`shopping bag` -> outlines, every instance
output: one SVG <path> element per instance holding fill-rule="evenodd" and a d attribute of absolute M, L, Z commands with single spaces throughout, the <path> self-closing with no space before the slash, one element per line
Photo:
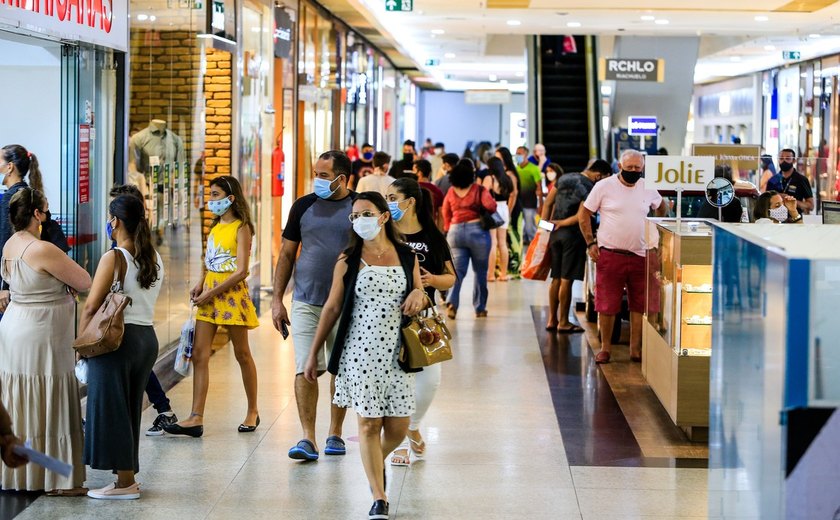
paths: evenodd
<path fill-rule="evenodd" d="M 190 317 L 182 326 L 180 339 L 175 358 L 174 370 L 184 377 L 189 376 L 191 369 L 191 359 L 195 330 L 195 306 L 191 311 Z"/>
<path fill-rule="evenodd" d="M 547 230 L 539 229 L 535 237 L 530 244 L 526 253 L 525 258 L 522 264 L 520 273 L 523 278 L 534 280 L 546 280 L 550 270 L 551 261 L 549 247 L 549 240 L 550 234 Z"/>

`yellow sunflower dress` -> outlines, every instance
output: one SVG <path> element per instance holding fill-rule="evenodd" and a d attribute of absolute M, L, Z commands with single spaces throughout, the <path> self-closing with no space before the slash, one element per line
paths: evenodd
<path fill-rule="evenodd" d="M 229 223 L 220 222 L 213 227 L 208 238 L 205 260 L 206 274 L 204 284 L 204 290 L 213 289 L 221 284 L 237 270 L 237 233 L 243 222 L 239 220 Z M 225 326 L 243 326 L 250 329 L 258 327 L 258 320 L 255 308 L 251 300 L 246 282 L 243 281 L 219 295 L 209 302 L 199 306 L 196 315 L 197 320 Z"/>

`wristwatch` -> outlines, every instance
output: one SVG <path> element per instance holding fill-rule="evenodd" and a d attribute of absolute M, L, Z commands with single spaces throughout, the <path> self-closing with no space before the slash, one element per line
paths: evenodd
<path fill-rule="evenodd" d="M 803 218 L 802 214 L 798 214 L 797 217 L 792 219 L 791 222 L 797 222 Z"/>

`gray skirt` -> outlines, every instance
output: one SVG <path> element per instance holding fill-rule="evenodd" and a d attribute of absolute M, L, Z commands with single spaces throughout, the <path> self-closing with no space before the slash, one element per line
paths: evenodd
<path fill-rule="evenodd" d="M 139 471 L 139 458 L 138 454 L 141 431 L 140 427 L 144 392 L 158 354 L 158 341 L 153 327 L 127 324 L 121 346 L 114 352 L 88 359 L 88 388 L 84 448 L 84 463 L 94 469 L 118 471 Z"/>

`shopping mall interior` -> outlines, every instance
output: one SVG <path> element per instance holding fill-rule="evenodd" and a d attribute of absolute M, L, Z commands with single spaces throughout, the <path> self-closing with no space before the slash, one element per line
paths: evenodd
<path fill-rule="evenodd" d="M 68 256 L 92 276 L 111 245 L 109 193 L 116 184 L 137 185 L 165 274 L 154 310 L 154 331 L 160 346 L 154 368 L 178 418 L 190 416 L 194 378 L 174 370 L 183 326 L 193 318 L 190 291 L 203 276 L 204 257 L 212 225 L 210 182 L 227 175 L 238 180 L 255 228 L 246 285 L 260 322 L 248 335 L 257 368 L 260 424 L 252 433 L 236 430 L 247 407 L 237 357 L 224 328 L 214 341 L 203 437 L 143 435 L 160 417 L 145 399 L 139 446 L 140 500 L 111 501 L 48 495 L 39 487 L 0 490 L 0 519 L 135 518 L 221 519 L 246 518 L 363 519 L 372 502 L 355 413 L 351 409 L 343 425 L 346 454 L 302 463 L 286 453 L 300 440 L 294 335 L 285 339 L 272 320 L 272 297 L 291 307 L 295 282 L 276 295 L 275 268 L 283 257 L 294 201 L 313 193 L 320 154 L 340 149 L 365 172 L 376 150 L 405 165 L 424 158 L 432 164 L 432 182 L 447 177 L 444 153 L 470 160 L 479 172 L 501 147 L 535 164 L 538 203 L 502 236 L 508 244 L 511 275 L 489 281 L 486 314 L 471 312 L 468 293 L 476 280 L 472 270 L 463 279 L 462 313 L 447 318 L 453 359 L 440 364 L 441 384 L 420 429 L 426 445 L 421 459 L 412 447 L 408 466 L 385 463 L 390 515 L 369 518 L 432 519 L 840 519 L 840 413 L 840 329 L 832 311 L 840 302 L 840 225 L 840 176 L 840 2 L 769 0 L 678 2 L 611 0 L 125 0 L 74 2 L 0 0 L 0 146 L 20 144 L 38 159 L 51 215 L 67 239 Z M 638 149 L 646 159 L 645 182 L 662 195 L 664 214 L 651 212 L 642 225 L 646 248 L 644 312 L 630 312 L 626 296 L 611 331 L 599 330 L 594 260 L 571 286 L 570 330 L 552 330 L 548 256 L 536 276 L 525 268 L 551 228 L 525 237 L 562 176 L 590 169 L 593 159 L 604 159 L 618 176 L 623 152 Z M 762 195 L 777 182 L 783 197 L 797 200 L 785 215 L 797 226 L 777 225 Z M 330 381 L 321 376 L 316 441 L 323 445 L 330 420 Z M 101 488 L 115 481 L 111 471 L 87 468 L 86 488 Z M 787 153 L 804 185 L 795 194 L 779 158 Z M 605 333 L 615 345 L 606 363 L 598 357 Z M 87 407 L 87 385 L 78 383 L 81 410 Z M 4 393 L 0 398 L 7 409 L 23 406 Z M 323 258 L 324 278 L 337 261 Z M 88 295 L 81 293 L 76 307 L 79 318 Z M 0 359 L 0 389 L 9 377 Z M 640 355 L 629 348 L 640 334 Z M 722 222 L 729 203 L 735 219 Z M 11 161 L 0 152 L 0 171 Z"/>

